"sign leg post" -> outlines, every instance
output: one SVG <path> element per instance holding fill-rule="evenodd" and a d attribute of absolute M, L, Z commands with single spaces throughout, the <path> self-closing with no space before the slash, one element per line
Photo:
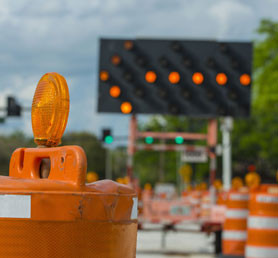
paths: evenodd
<path fill-rule="evenodd" d="M 208 136 L 207 141 L 209 149 L 210 165 L 209 167 L 210 171 L 210 185 L 212 185 L 215 179 L 216 175 L 217 164 L 216 155 L 217 136 L 217 119 L 210 119 L 208 123 Z"/>
<path fill-rule="evenodd" d="M 233 125 L 233 119 L 230 117 L 225 117 L 222 122 L 221 126 L 222 134 L 222 139 L 223 159 L 223 171 L 222 178 L 223 182 L 224 190 L 229 190 L 231 186 L 232 174 L 231 152 L 231 142 L 230 140 L 231 132 Z"/>
<path fill-rule="evenodd" d="M 137 119 L 135 115 L 132 115 L 130 121 L 129 128 L 128 147 L 127 167 L 127 175 L 131 183 L 132 181 L 133 183 L 133 161 L 135 150 L 135 145 L 137 130 Z"/>

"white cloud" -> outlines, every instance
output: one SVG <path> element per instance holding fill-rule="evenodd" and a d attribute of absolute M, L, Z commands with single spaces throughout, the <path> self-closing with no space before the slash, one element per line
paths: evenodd
<path fill-rule="evenodd" d="M 219 25 L 217 29 L 218 34 L 219 38 L 227 38 L 238 37 L 242 39 L 250 39 L 252 32 L 250 34 L 250 30 L 254 26 L 256 26 L 256 19 L 254 9 L 250 6 L 246 4 L 246 1 L 224 0 L 217 3 L 213 5 L 208 9 L 208 13 L 216 20 Z"/>

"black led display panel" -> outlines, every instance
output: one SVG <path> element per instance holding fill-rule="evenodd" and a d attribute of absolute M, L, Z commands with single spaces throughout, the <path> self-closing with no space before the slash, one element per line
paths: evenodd
<path fill-rule="evenodd" d="M 190 40 L 126 39 L 101 39 L 100 44 L 98 97 L 98 111 L 110 113 L 159 114 L 167 114 L 206 118 L 226 116 L 239 117 L 247 117 L 250 113 L 251 92 L 252 42 L 229 42 Z"/>

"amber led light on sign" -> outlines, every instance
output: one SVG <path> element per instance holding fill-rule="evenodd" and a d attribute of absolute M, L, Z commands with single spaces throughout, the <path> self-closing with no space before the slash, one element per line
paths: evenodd
<path fill-rule="evenodd" d="M 177 72 L 171 72 L 168 77 L 170 83 L 175 84 L 179 83 L 180 81 L 180 74 Z"/>
<path fill-rule="evenodd" d="M 240 77 L 240 82 L 243 86 L 247 86 L 251 83 L 251 79 L 250 75 L 246 74 L 242 74 Z"/>
<path fill-rule="evenodd" d="M 109 78 L 109 73 L 108 72 L 103 70 L 103 71 L 100 72 L 100 80 L 103 81 L 107 81 Z"/>
<path fill-rule="evenodd" d="M 119 88 L 120 87 L 115 85 L 111 87 L 109 93 L 110 91 L 110 95 L 114 98 L 118 98 L 119 97 L 121 93 L 121 89 Z"/>
<path fill-rule="evenodd" d="M 134 43 L 132 41 L 128 40 L 124 42 L 124 48 L 127 50 L 132 50 L 134 46 Z"/>
<path fill-rule="evenodd" d="M 65 129 L 67 123 L 69 111 L 69 92 L 66 80 L 62 76 L 57 73 L 47 73 L 42 77 L 38 83 L 33 99 L 32 106 L 32 111 L 31 115 L 32 119 L 32 126 L 34 137 L 35 143 L 39 145 L 51 147 L 59 145 Z"/>
<path fill-rule="evenodd" d="M 192 79 L 193 83 L 199 85 L 203 83 L 204 79 L 204 77 L 202 73 L 198 72 L 197 72 L 193 74 Z"/>
<path fill-rule="evenodd" d="M 121 61 L 121 57 L 117 55 L 113 55 L 111 58 L 111 63 L 116 66 L 120 65 Z"/>
<path fill-rule="evenodd" d="M 132 106 L 130 102 L 123 102 L 121 105 L 121 109 L 122 113 L 126 114 L 131 113 L 132 109 Z"/>
<path fill-rule="evenodd" d="M 226 84 L 228 80 L 226 74 L 222 73 L 218 73 L 216 77 L 216 82 L 220 85 L 225 85 Z"/>
<path fill-rule="evenodd" d="M 149 83 L 154 83 L 156 81 L 157 77 L 156 73 L 153 71 L 150 71 L 146 72 L 145 76 L 145 80 Z"/>

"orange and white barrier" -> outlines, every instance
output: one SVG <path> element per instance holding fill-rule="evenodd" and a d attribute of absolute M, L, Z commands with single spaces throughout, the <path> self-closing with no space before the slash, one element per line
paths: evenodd
<path fill-rule="evenodd" d="M 206 220 L 210 219 L 212 205 L 211 196 L 209 191 L 204 191 L 201 196 L 200 213 L 200 217 L 202 220 Z"/>
<path fill-rule="evenodd" d="M 224 191 L 222 191 L 218 193 L 217 198 L 217 204 L 220 205 L 226 205 L 227 197 L 228 193 Z"/>
<path fill-rule="evenodd" d="M 223 224 L 225 222 L 226 214 L 226 206 L 222 205 L 213 205 L 211 208 L 209 221 L 212 223 L 216 223 Z"/>
<path fill-rule="evenodd" d="M 249 208 L 250 206 L 250 213 L 248 219 L 248 237 L 245 254 L 245 258 L 271 258 L 278 257 L 278 193 L 268 193 L 275 188 L 271 188 L 266 187 L 265 192 L 251 193 Z"/>
<path fill-rule="evenodd" d="M 190 205 L 194 206 L 198 217 L 200 216 L 201 204 L 201 191 L 195 190 L 193 191 L 191 191 L 188 195 L 188 201 L 190 204 Z"/>
<path fill-rule="evenodd" d="M 243 193 L 234 191 L 230 191 L 228 194 L 226 204 L 227 205 L 226 216 L 223 228 L 224 228 L 222 236 L 222 246 L 223 254 L 228 255 L 244 255 L 245 246 L 247 235 L 246 231 L 247 225 L 248 210 L 248 206 L 249 194 L 247 193 Z"/>
<path fill-rule="evenodd" d="M 79 146 L 65 146 L 53 148 L 20 148 L 13 153 L 10 163 L 10 177 L 0 175 L 0 202 L 2 208 L 0 214 L 0 257 L 45 258 L 60 258 L 64 257 L 71 258 L 81 257 L 86 258 L 94 257 L 103 258 L 133 258 L 136 254 L 137 220 L 137 198 L 133 189 L 109 180 L 98 181 L 90 184 L 86 184 L 86 157 L 84 151 Z M 40 162 L 44 157 L 49 157 L 51 164 L 51 170 L 48 178 L 41 179 L 39 170 Z"/>
<path fill-rule="evenodd" d="M 164 199 L 154 199 L 149 195 L 146 192 L 143 196 L 143 213 L 141 217 L 142 220 L 156 223 L 175 224 L 187 220 L 195 220 L 198 214 L 196 208 L 190 204 L 187 200 L 181 199 L 170 200 Z"/>
<path fill-rule="evenodd" d="M 63 133 L 66 127 L 69 110 L 69 90 L 65 79 L 57 73 L 47 73 L 39 81 L 32 103 L 32 126 L 34 134 L 34 141 L 40 148 L 20 148 L 14 151 L 10 160 L 9 177 L 0 175 L 0 257 L 19 258 L 74 258 L 78 257 L 87 258 L 95 257 L 102 258 L 132 258 L 136 257 L 137 221 L 137 196 L 133 189 L 109 180 L 97 181 L 86 185 L 87 160 L 84 150 L 77 146 L 55 147 L 60 144 Z"/>

